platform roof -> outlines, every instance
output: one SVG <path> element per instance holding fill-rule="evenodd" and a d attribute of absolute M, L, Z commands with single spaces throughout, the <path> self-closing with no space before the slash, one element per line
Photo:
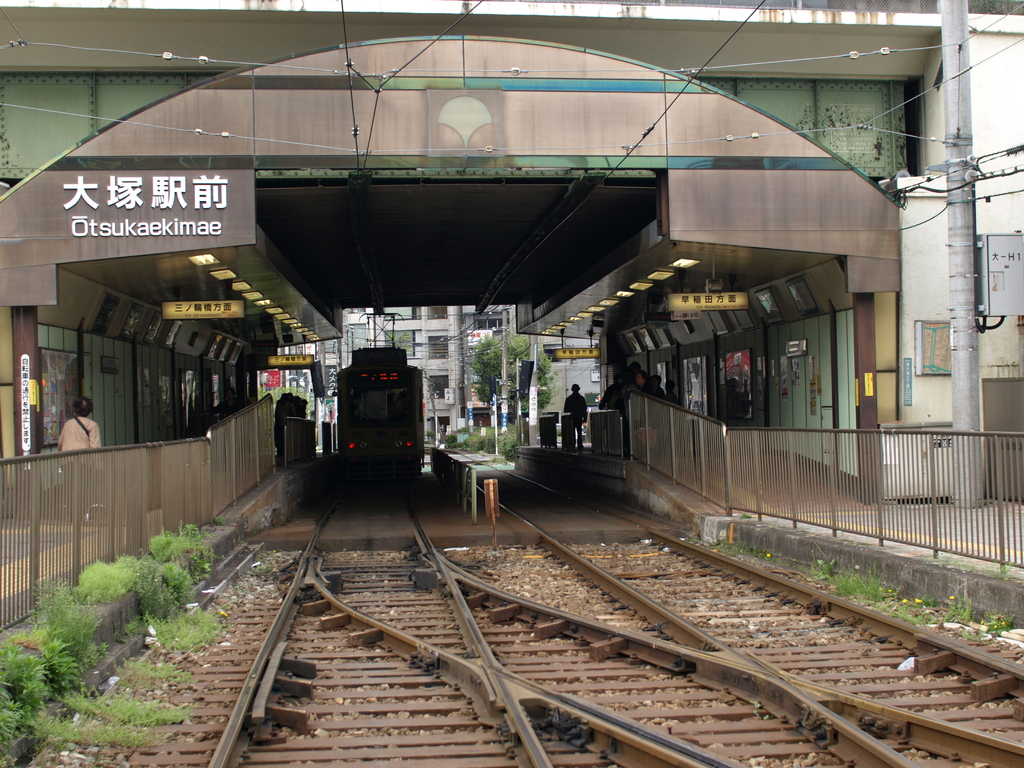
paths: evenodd
<path fill-rule="evenodd" d="M 840 256 L 845 259 L 852 290 L 896 290 L 899 278 L 897 209 L 873 182 L 796 131 L 740 101 L 674 73 L 578 48 L 490 38 L 451 37 L 380 41 L 313 52 L 219 76 L 151 105 L 109 126 L 20 184 L 0 201 L 0 304 L 52 304 L 58 301 L 58 265 L 148 302 L 237 297 L 229 280 L 217 280 L 210 272 L 226 267 L 325 339 L 337 333 L 342 307 L 519 304 L 521 326 L 535 332 L 679 256 L 699 260 L 684 276 L 696 285 L 713 269 L 707 253 L 715 253 L 717 273 L 735 273 L 742 290 Z M 250 303 L 245 324 L 251 339 L 267 327 L 264 310 Z M 195 265 L 186 257 L 207 252 L 219 259 L 216 266 Z"/>

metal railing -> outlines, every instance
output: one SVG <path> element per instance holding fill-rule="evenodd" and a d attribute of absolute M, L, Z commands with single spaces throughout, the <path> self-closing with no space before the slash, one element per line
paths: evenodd
<path fill-rule="evenodd" d="M 543 447 L 557 447 L 558 435 L 557 436 L 559 416 L 552 414 L 545 414 L 538 417 L 538 427 L 539 445 Z"/>
<path fill-rule="evenodd" d="M 274 406 L 272 397 L 266 396 L 258 402 L 213 425 L 207 433 L 210 443 L 213 503 L 215 508 L 222 509 L 235 502 L 242 493 L 259 484 L 261 478 L 274 468 L 273 417 Z"/>
<path fill-rule="evenodd" d="M 317 449 L 317 425 L 315 421 L 304 419 L 289 417 L 284 425 L 284 465 L 287 466 L 291 463 L 308 460 L 315 458 Z"/>
<path fill-rule="evenodd" d="M 736 428 L 635 391 L 629 399 L 631 457 L 726 509 L 727 515 L 737 511 L 782 519 L 870 537 L 880 544 L 886 541 L 1024 567 L 1024 434 L 935 430 L 855 430 Z"/>
<path fill-rule="evenodd" d="M 767 0 L 761 7 L 768 10 L 851 11 L 885 13 L 938 13 L 938 0 Z M 573 0 L 577 4 L 609 4 L 637 6 L 681 6 L 750 9 L 759 7 L 757 0 Z M 1012 10 L 1019 11 L 1016 7 L 1019 3 L 1005 2 L 1006 10 L 998 10 L 1005 5 L 1001 0 L 972 0 L 970 7 L 971 13 L 1008 13 Z M 524 2 L 527 0 L 503 0 L 507 2 Z M 556 0 L 539 0 L 543 2 L 556 2 Z"/>
<path fill-rule="evenodd" d="M 434 447 L 431 451 L 431 470 L 434 475 L 442 484 L 445 489 L 450 492 L 461 506 L 464 512 L 469 511 L 472 516 L 472 522 L 476 525 L 478 505 L 476 476 L 478 467 L 472 460 L 453 453 Z"/>
<path fill-rule="evenodd" d="M 592 411 L 589 415 L 589 435 L 592 452 L 616 456 L 623 456 L 623 425 L 622 414 L 617 410 Z"/>
<path fill-rule="evenodd" d="M 182 524 L 204 525 L 273 467 L 272 407 L 268 398 L 214 427 L 205 438 L 29 456 L 0 460 L 0 626 L 5 628 L 26 618 L 33 608 L 38 582 L 60 580 L 74 584 L 83 568 L 98 560 L 110 562 L 123 555 L 136 555 L 147 549 L 150 538 L 166 530 L 177 531 Z"/>

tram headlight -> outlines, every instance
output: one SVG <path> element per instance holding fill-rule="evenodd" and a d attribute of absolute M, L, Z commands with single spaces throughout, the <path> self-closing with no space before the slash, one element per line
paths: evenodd
<path fill-rule="evenodd" d="M 399 440 L 395 440 L 395 446 L 400 448 L 401 447 L 403 446 L 403 442 L 400 438 Z"/>
<path fill-rule="evenodd" d="M 359 448 L 361 449 L 365 449 L 367 448 L 367 444 L 365 441 L 361 441 L 359 444 Z"/>

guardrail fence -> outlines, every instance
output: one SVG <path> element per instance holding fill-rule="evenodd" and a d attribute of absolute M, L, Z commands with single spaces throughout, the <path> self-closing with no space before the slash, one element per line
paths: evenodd
<path fill-rule="evenodd" d="M 111 561 L 122 555 L 137 555 L 146 549 L 150 538 L 166 530 L 177 531 L 182 524 L 204 525 L 246 490 L 256 485 L 274 467 L 273 404 L 269 397 L 214 426 L 206 438 L 0 459 L 0 625 L 5 628 L 26 618 L 32 609 L 38 582 L 58 580 L 74 583 L 84 567 L 98 560 Z"/>
<path fill-rule="evenodd" d="M 588 413 L 588 435 L 593 453 L 598 453 L 617 456 L 623 456 L 623 425 L 622 414 L 617 410 L 601 410 Z"/>
<path fill-rule="evenodd" d="M 840 531 L 863 535 L 882 543 L 887 541 L 1024 567 L 1024 433 L 974 433 L 933 430 L 829 430 L 761 428 L 736 428 L 635 391 L 629 401 L 631 457 L 727 510 L 776 517 Z"/>
<path fill-rule="evenodd" d="M 313 459 L 316 455 L 317 443 L 316 422 L 311 420 L 289 417 L 284 426 L 284 465 L 287 466 L 291 463 Z"/>

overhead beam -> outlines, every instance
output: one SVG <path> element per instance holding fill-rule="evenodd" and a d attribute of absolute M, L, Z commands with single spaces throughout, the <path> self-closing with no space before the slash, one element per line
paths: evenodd
<path fill-rule="evenodd" d="M 516 250 L 497 271 L 477 304 L 476 311 L 481 313 L 489 306 L 500 289 L 512 275 L 589 197 L 604 181 L 609 174 L 605 171 L 587 173 L 573 181 L 563 198 L 550 210 Z"/>
<path fill-rule="evenodd" d="M 380 314 L 384 312 L 383 292 L 374 250 L 370 218 L 370 205 L 369 196 L 372 180 L 371 171 L 350 171 L 348 178 L 347 187 L 350 217 L 354 242 L 364 277 L 369 288 L 372 306 L 375 313 Z"/>

